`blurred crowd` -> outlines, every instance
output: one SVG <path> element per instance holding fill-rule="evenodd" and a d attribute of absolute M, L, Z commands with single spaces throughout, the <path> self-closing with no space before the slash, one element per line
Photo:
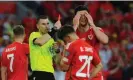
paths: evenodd
<path fill-rule="evenodd" d="M 64 1 L 61 2 L 41 2 L 40 5 L 42 10 L 38 10 L 40 14 L 46 14 L 49 16 L 53 23 L 58 20 L 57 19 L 59 14 L 61 15 L 61 20 L 62 24 L 72 24 L 72 22 L 74 15 L 74 10 L 77 5 L 84 5 L 88 6 L 89 12 L 91 15 L 93 19 L 95 24 L 103 29 L 105 33 L 109 36 L 109 43 L 105 45 L 104 44 L 100 44 L 96 46 L 99 48 L 99 55 L 104 66 L 103 73 L 105 80 L 132 80 L 133 78 L 133 2 L 116 2 L 102 1 L 104 2 L 98 1 L 88 1 L 84 2 Z M 24 42 L 28 43 L 28 39 L 31 32 L 36 30 L 36 18 L 33 17 L 31 11 L 28 11 L 26 16 L 19 22 L 16 15 L 15 14 L 16 7 L 15 2 L 9 2 L 8 8 L 10 7 L 11 9 L 5 9 L 5 12 L 0 11 L 0 55 L 5 47 L 13 41 L 13 34 L 12 30 L 13 26 L 17 24 L 21 24 L 24 25 L 26 32 L 26 37 Z M 122 10 L 125 9 L 127 10 Z M 0 6 L 1 8 L 1 4 Z"/>

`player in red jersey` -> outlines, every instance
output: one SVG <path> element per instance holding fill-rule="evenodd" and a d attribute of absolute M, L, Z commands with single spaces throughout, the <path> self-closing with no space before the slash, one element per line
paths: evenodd
<path fill-rule="evenodd" d="M 101 61 L 100 60 L 92 46 L 91 46 L 85 41 L 81 39 L 79 39 L 74 30 L 72 27 L 73 26 L 66 26 L 62 27 L 58 33 L 58 37 L 66 43 L 66 45 L 65 49 L 63 53 L 64 53 L 64 56 L 61 58 L 60 63 L 61 69 L 67 71 L 68 74 L 69 72 L 69 77 L 66 78 L 66 80 L 91 80 L 91 78 L 95 77 L 98 72 L 101 71 L 102 67 Z M 90 64 L 92 64 L 95 66 L 90 72 Z"/>
<path fill-rule="evenodd" d="M 91 16 L 88 12 L 88 10 L 86 6 L 83 6 L 81 5 L 79 6 L 75 9 L 75 14 L 76 14 L 73 20 L 73 24 L 74 28 L 75 29 L 77 34 L 79 37 L 80 38 L 84 39 L 85 40 L 92 46 L 96 49 L 97 42 L 98 43 L 100 42 L 104 44 L 108 43 L 108 37 L 100 27 L 98 27 L 95 25 Z"/>
<path fill-rule="evenodd" d="M 96 51 L 98 53 L 99 49 L 99 42 L 103 43 L 104 44 L 108 43 L 108 37 L 101 28 L 100 28 L 95 25 L 91 16 L 88 12 L 88 10 L 86 6 L 81 5 L 79 6 L 75 9 L 75 16 L 73 20 L 73 24 L 75 31 L 76 29 L 76 35 L 77 33 L 78 37 L 84 40 L 93 47 L 94 47 L 94 48 Z M 98 77 L 93 79 L 93 80 L 102 78 L 102 73 L 101 72 L 96 76 Z M 99 54 L 96 54 L 98 55 L 99 55 Z"/>
<path fill-rule="evenodd" d="M 25 32 L 23 26 L 19 25 L 18 25 L 14 27 L 13 31 L 14 35 L 14 39 L 15 41 L 13 43 L 6 47 L 2 54 L 2 63 L 1 72 L 2 80 L 27 80 L 28 76 L 28 60 L 27 56 L 29 52 L 29 48 L 28 44 L 26 44 L 22 43 L 24 39 L 25 35 Z"/>

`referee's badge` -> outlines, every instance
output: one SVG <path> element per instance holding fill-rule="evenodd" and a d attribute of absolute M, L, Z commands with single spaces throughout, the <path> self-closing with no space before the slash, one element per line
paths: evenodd
<path fill-rule="evenodd" d="M 89 34 L 91 35 L 88 35 L 89 40 L 92 40 L 93 39 L 93 35 Z"/>

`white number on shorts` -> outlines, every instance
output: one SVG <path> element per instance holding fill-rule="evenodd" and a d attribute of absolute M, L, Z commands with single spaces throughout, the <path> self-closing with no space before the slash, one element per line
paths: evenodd
<path fill-rule="evenodd" d="M 12 69 L 14 58 L 14 54 L 9 54 L 8 53 L 7 58 L 10 59 L 10 71 L 13 72 L 13 67 Z"/>
<path fill-rule="evenodd" d="M 92 56 L 88 56 L 84 55 L 85 56 L 79 56 L 79 60 L 82 62 L 84 59 L 85 61 L 85 62 L 81 68 L 76 72 L 76 76 L 81 77 L 89 77 L 90 76 L 89 72 L 90 66 L 90 61 L 94 58 Z M 87 73 L 81 73 L 84 69 L 87 65 Z"/>

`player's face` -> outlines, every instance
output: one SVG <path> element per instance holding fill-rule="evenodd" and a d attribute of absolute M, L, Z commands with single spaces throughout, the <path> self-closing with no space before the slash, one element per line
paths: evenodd
<path fill-rule="evenodd" d="M 50 27 L 49 24 L 49 20 L 47 19 L 40 19 L 37 25 L 38 30 L 39 28 L 39 32 L 41 32 L 43 34 L 48 33 L 49 27 Z"/>
<path fill-rule="evenodd" d="M 81 22 L 79 24 L 83 26 L 86 26 L 88 22 L 88 21 L 85 15 L 81 15 L 79 22 Z"/>
<path fill-rule="evenodd" d="M 70 36 L 65 36 L 63 39 L 63 40 L 66 44 L 71 42 L 71 40 Z"/>
<path fill-rule="evenodd" d="M 79 12 L 81 16 L 79 20 L 79 24 L 82 26 L 86 26 L 88 23 L 87 17 L 84 15 L 87 13 L 89 13 L 85 10 L 81 11 L 79 11 Z"/>

